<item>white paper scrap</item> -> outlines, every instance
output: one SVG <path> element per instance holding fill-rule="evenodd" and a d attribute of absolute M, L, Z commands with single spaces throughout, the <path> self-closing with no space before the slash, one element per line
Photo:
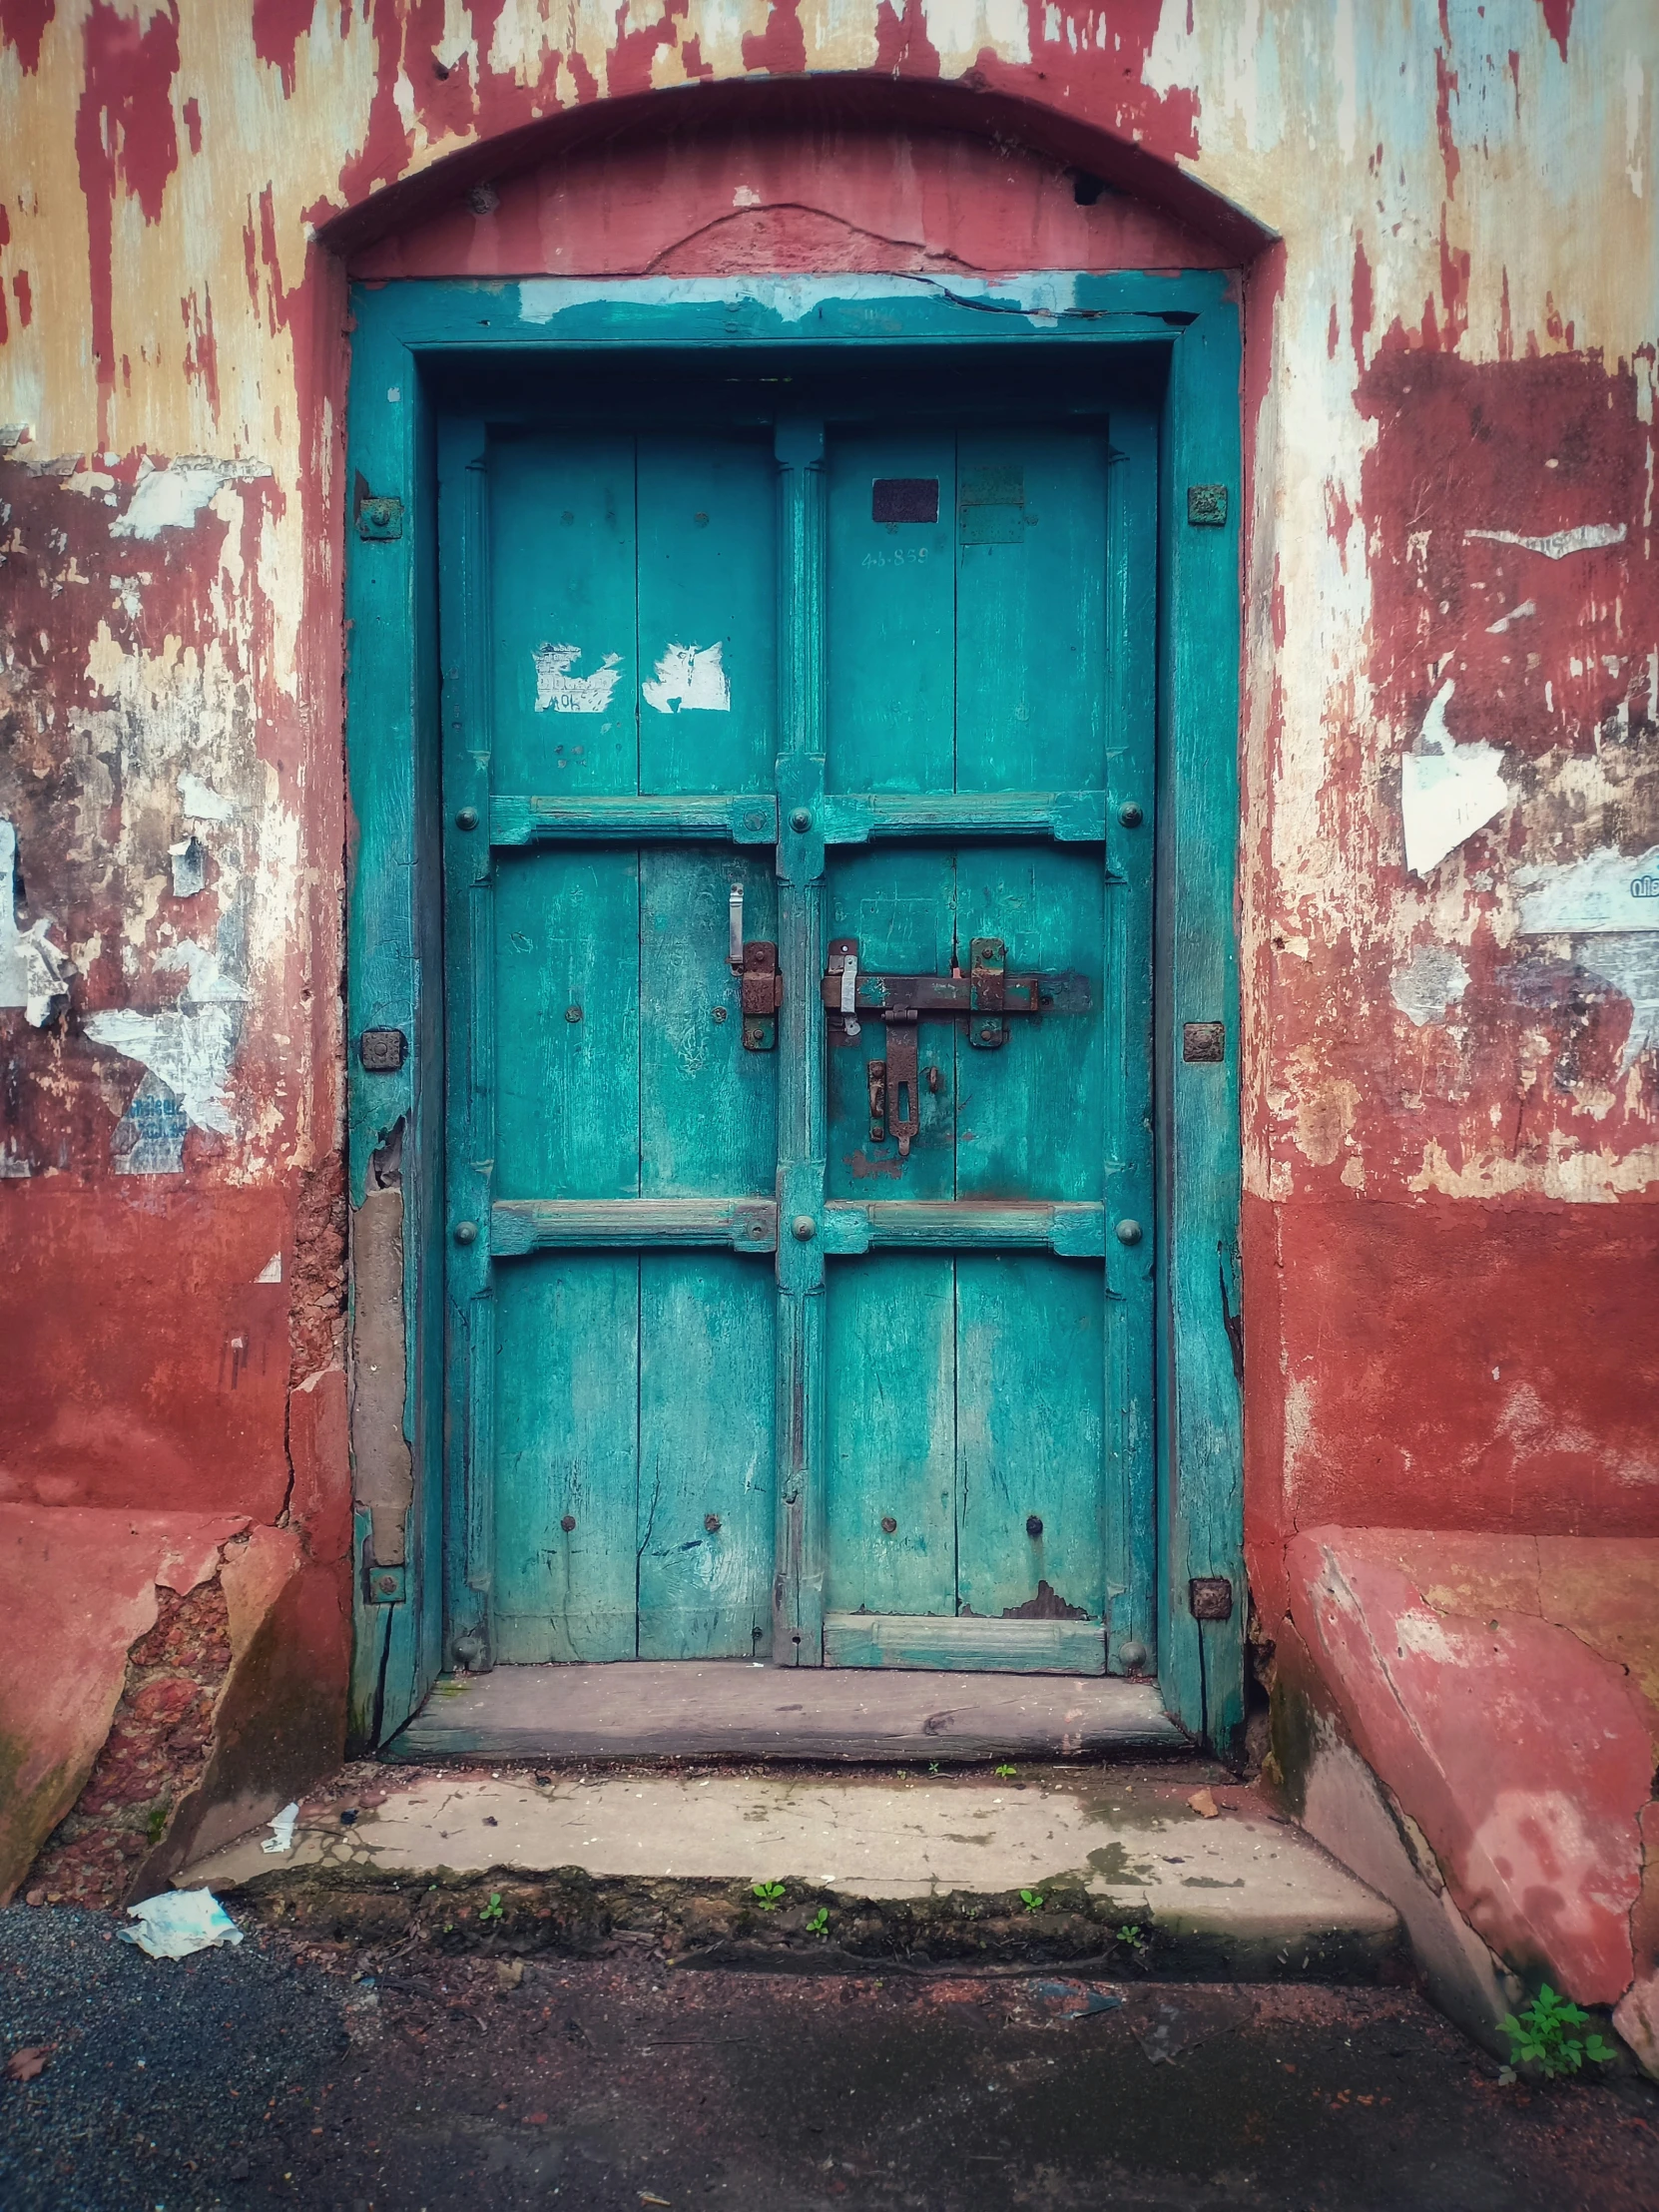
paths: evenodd
<path fill-rule="evenodd" d="M 118 1930 L 122 1939 L 135 1943 L 152 1958 L 181 1958 L 212 1946 L 242 1943 L 244 1934 L 210 1892 L 202 1890 L 168 1893 L 128 1908 L 128 1916 L 136 1925 Z"/>
<path fill-rule="evenodd" d="M 292 1851 L 298 1810 L 297 1801 L 289 1804 L 275 1816 L 270 1824 L 272 1832 L 268 1838 L 262 1840 L 262 1852 L 272 1855 L 281 1855 Z"/>

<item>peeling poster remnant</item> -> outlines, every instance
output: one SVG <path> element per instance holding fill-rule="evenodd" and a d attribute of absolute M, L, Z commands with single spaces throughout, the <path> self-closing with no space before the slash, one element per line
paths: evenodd
<path fill-rule="evenodd" d="M 240 984 L 222 974 L 212 953 L 188 940 L 157 956 L 157 967 L 184 967 L 189 979 L 176 1007 L 153 1012 L 117 1008 L 88 1016 L 85 1027 L 88 1038 L 139 1062 L 149 1071 L 116 1132 L 117 1167 L 125 1173 L 180 1173 L 185 1123 L 226 1136 L 235 1132 L 224 1090 L 242 1026 L 246 993 Z"/>
<path fill-rule="evenodd" d="M 607 710 L 621 674 L 620 654 L 608 653 L 599 667 L 586 676 L 574 676 L 568 672 L 584 656 L 582 647 L 568 644 L 544 644 L 534 650 L 533 657 L 537 677 L 536 712 L 581 713 L 602 713 Z"/>
<path fill-rule="evenodd" d="M 180 1174 L 183 1170 L 183 1149 L 188 1123 L 187 1114 L 172 1090 L 156 1074 L 147 1072 L 114 1133 L 110 1144 L 116 1173 L 135 1175 Z"/>
<path fill-rule="evenodd" d="M 729 712 L 731 707 L 730 684 L 722 664 L 722 645 L 718 642 L 706 648 L 671 643 L 656 663 L 654 678 L 641 686 L 646 703 L 661 714 L 690 710 Z"/>
<path fill-rule="evenodd" d="M 1510 794 L 1500 772 L 1502 751 L 1483 742 L 1456 743 L 1447 727 L 1444 712 L 1455 687 L 1448 679 L 1430 703 L 1421 729 L 1421 750 L 1405 756 L 1402 766 L 1401 802 L 1406 866 L 1423 878 L 1453 849 L 1509 806 Z"/>
<path fill-rule="evenodd" d="M 1627 524 L 1582 525 L 1541 536 L 1530 536 L 1506 530 L 1486 528 L 1471 528 L 1464 531 L 1464 539 L 1483 540 L 1512 545 L 1552 560 L 1559 560 L 1576 553 L 1608 547 L 1626 541 Z"/>
<path fill-rule="evenodd" d="M 1516 870 L 1514 881 L 1520 896 L 1519 932 L 1524 935 L 1567 935 L 1572 938 L 1574 962 L 1630 1000 L 1632 1016 L 1619 1070 L 1626 1073 L 1642 1051 L 1659 1043 L 1659 845 L 1635 857 L 1605 848 L 1567 863 L 1533 865 Z"/>
<path fill-rule="evenodd" d="M 1417 1028 L 1440 1019 L 1461 1000 L 1469 982 L 1468 969 L 1456 953 L 1444 946 L 1423 943 L 1414 948 L 1410 958 L 1391 976 L 1390 991 L 1396 1005 Z"/>
<path fill-rule="evenodd" d="M 110 536 L 154 540 L 163 528 L 185 528 L 194 524 L 201 509 L 212 501 L 228 483 L 270 476 L 271 470 L 263 463 L 192 456 L 178 458 L 170 466 L 141 474 L 126 513 L 110 522 Z"/>
<path fill-rule="evenodd" d="M 12 822 L 0 817 L 0 1008 L 23 1007 L 26 1020 L 35 1027 L 43 1027 L 68 995 L 70 968 L 67 955 L 48 941 L 52 917 L 41 916 L 26 930 L 19 930 L 16 915 L 16 831 Z"/>

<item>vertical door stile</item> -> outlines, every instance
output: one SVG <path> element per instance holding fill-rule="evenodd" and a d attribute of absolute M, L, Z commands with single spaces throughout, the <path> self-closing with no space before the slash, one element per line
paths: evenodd
<path fill-rule="evenodd" d="M 445 962 L 450 1024 L 446 1162 L 451 1415 L 447 1445 L 452 1505 L 450 1643 L 465 1644 L 473 1671 L 489 1665 L 494 1651 L 490 1610 L 493 1578 L 495 1338 L 490 1228 L 494 1142 L 494 874 L 490 841 L 490 732 L 487 459 L 483 425 L 461 421 L 444 427 L 439 467 L 443 556 L 440 586 L 446 905 Z"/>
<path fill-rule="evenodd" d="M 1102 1492 L 1109 1665 L 1124 1672 L 1120 1653 L 1139 1645 L 1143 1655 L 1132 1672 L 1156 1668 L 1156 1589 L 1154 1312 L 1157 1243 L 1151 1075 L 1153 1059 L 1151 904 L 1155 835 L 1155 657 L 1157 578 L 1157 422 L 1147 410 L 1132 407 L 1112 414 L 1107 482 L 1107 685 L 1105 990 L 1118 993 L 1119 1018 L 1107 1025 L 1106 1176 L 1108 1302 L 1106 1309 L 1106 1477 Z M 1122 1222 L 1140 1225 L 1140 1242 L 1126 1245 L 1113 1232 Z"/>
<path fill-rule="evenodd" d="M 783 983 L 779 1056 L 777 1453 L 777 1544 L 773 1607 L 775 1664 L 822 1666 L 827 1542 L 825 1500 L 825 1271 L 822 1236 L 827 1144 L 823 1022 L 818 987 L 825 956 L 824 838 L 826 538 L 827 522 L 824 425 L 816 420 L 780 420 L 774 445 L 779 471 L 779 957 Z"/>

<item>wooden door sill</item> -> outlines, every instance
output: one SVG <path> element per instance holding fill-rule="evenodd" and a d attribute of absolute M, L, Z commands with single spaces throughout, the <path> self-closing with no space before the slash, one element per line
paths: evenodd
<path fill-rule="evenodd" d="M 756 1759 L 842 1763 L 968 1763 L 985 1760 L 1189 1751 L 1191 1741 L 1166 1713 L 1154 1681 L 1079 1674 L 914 1671 L 901 1667 L 784 1668 L 730 1660 L 515 1666 L 441 1679 L 418 1714 L 381 1754 L 391 1760 Z"/>

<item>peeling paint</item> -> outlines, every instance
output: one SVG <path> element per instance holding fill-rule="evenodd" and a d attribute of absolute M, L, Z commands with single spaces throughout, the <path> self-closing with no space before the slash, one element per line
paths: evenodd
<path fill-rule="evenodd" d="M 620 655 L 608 652 L 595 670 L 582 677 L 568 673 L 584 654 L 580 646 L 544 644 L 534 650 L 533 659 L 536 675 L 536 712 L 594 714 L 606 712 L 621 674 Z"/>
<path fill-rule="evenodd" d="M 1389 984 L 1393 1001 L 1417 1028 L 1441 1019 L 1462 998 L 1470 980 L 1465 962 L 1449 947 L 1425 943 L 1415 948 L 1408 962 L 1394 972 Z"/>
<path fill-rule="evenodd" d="M 270 476 L 270 468 L 258 463 L 193 457 L 177 459 L 165 468 L 149 468 L 138 480 L 127 510 L 110 523 L 111 537 L 155 540 L 163 530 L 188 528 L 228 484 Z"/>
<path fill-rule="evenodd" d="M 656 663 L 654 678 L 642 683 L 641 690 L 645 702 L 660 714 L 697 710 L 729 713 L 731 706 L 730 684 L 722 663 L 722 645 L 719 641 L 705 648 L 671 643 Z"/>

